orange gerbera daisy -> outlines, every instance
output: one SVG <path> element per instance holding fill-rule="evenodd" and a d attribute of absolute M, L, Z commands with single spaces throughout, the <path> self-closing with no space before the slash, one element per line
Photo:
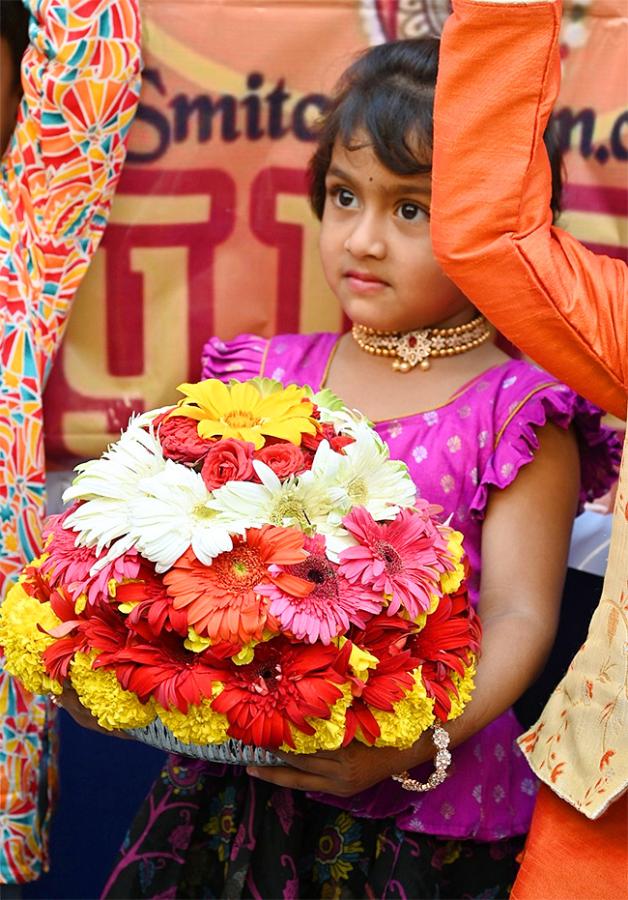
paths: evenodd
<path fill-rule="evenodd" d="M 201 635 L 207 635 L 211 641 L 219 640 L 242 644 L 261 639 L 264 628 L 268 623 L 269 600 L 257 593 L 257 586 L 274 581 L 274 576 L 268 568 L 272 565 L 282 566 L 300 563 L 309 555 L 304 548 L 304 535 L 296 529 L 266 525 L 259 529 L 249 529 L 244 538 L 234 537 L 234 548 L 215 557 L 210 566 L 206 566 L 197 560 L 191 549 L 185 552 L 163 578 L 169 592 L 174 599 L 174 609 L 186 609 L 189 624 Z"/>

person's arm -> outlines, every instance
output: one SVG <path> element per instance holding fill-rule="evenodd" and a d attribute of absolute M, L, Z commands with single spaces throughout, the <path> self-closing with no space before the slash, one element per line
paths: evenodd
<path fill-rule="evenodd" d="M 549 203 L 551 183 L 543 136 L 558 90 L 560 77 L 558 42 L 561 8 L 559 0 L 507 2 L 500 0 L 454 0 L 454 13 L 446 24 L 441 45 L 438 82 L 436 91 L 431 226 L 435 253 L 444 270 L 483 313 L 515 344 L 553 374 L 592 401 L 624 418 L 628 380 L 628 279 L 623 262 L 594 254 L 561 229 L 552 227 Z"/>
<path fill-rule="evenodd" d="M 16 127 L 3 158 L 0 203 L 0 298 L 3 321 L 27 323 L 31 348 L 42 388 L 62 335 L 72 299 L 103 234 L 125 156 L 127 134 L 138 104 L 140 81 L 140 35 L 139 0 L 104 0 L 92 5 L 80 0 L 23 0 L 32 13 L 31 42 L 22 64 L 23 99 L 20 105 Z"/>
<path fill-rule="evenodd" d="M 577 508 L 580 479 L 578 451 L 574 434 L 550 425 L 539 430 L 540 445 L 532 464 L 524 467 L 509 487 L 491 493 L 482 533 L 482 575 L 479 611 L 483 626 L 482 649 L 473 697 L 462 716 L 447 727 L 453 747 L 464 742 L 506 710 L 536 678 L 552 645 L 557 623 L 572 522 Z M 280 754 L 290 767 L 273 769 L 253 769 L 255 775 L 263 780 L 298 789 L 350 797 L 396 773 L 432 759 L 434 751 L 430 737 L 424 736 L 410 749 L 369 748 L 355 741 L 344 750 L 318 753 L 312 756 Z"/>

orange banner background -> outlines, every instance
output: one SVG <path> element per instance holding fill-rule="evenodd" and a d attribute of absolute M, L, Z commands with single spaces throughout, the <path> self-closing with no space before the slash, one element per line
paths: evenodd
<path fill-rule="evenodd" d="M 336 79 L 357 51 L 387 38 L 438 33 L 448 13 L 448 0 L 256 0 L 143 0 L 145 68 L 141 107 L 131 133 L 130 153 L 105 238 L 82 287 L 45 398 L 47 449 L 51 467 L 67 466 L 82 457 L 97 455 L 128 421 L 129 413 L 175 401 L 177 383 L 199 377 L 201 344 L 213 333 L 228 338 L 242 331 L 270 334 L 279 331 L 338 329 L 342 324 L 336 304 L 323 280 L 317 258 L 317 224 L 307 205 L 305 169 L 313 148 L 312 126 Z M 567 0 L 563 28 L 564 85 L 557 112 L 570 180 L 562 225 L 601 252 L 622 256 L 628 243 L 627 189 L 628 115 L 625 108 L 628 77 L 626 0 Z"/>

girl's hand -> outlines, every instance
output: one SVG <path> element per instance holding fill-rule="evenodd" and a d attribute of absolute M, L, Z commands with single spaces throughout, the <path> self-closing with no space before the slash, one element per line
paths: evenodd
<path fill-rule="evenodd" d="M 429 735 L 423 735 L 413 747 L 407 750 L 369 747 L 354 740 L 348 747 L 334 751 L 320 751 L 314 754 L 298 754 L 279 751 L 275 754 L 286 763 L 286 767 L 247 767 L 247 772 L 257 778 L 281 786 L 304 791 L 314 791 L 341 797 L 350 797 L 396 774 L 413 767 L 431 758 L 435 751 Z"/>
<path fill-rule="evenodd" d="M 106 729 L 99 725 L 97 720 L 81 703 L 74 689 L 65 685 L 61 695 L 56 695 L 53 699 L 53 705 L 63 709 L 72 717 L 77 724 L 83 727 L 109 736 L 113 736 L 125 739 L 133 739 L 123 731 Z"/>

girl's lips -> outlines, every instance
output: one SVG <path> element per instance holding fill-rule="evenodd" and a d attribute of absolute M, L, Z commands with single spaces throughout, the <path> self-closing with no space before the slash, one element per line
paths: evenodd
<path fill-rule="evenodd" d="M 347 271 L 344 276 L 353 292 L 364 294 L 374 293 L 388 286 L 388 283 L 374 276 L 367 273 L 362 273 L 355 271 Z"/>

